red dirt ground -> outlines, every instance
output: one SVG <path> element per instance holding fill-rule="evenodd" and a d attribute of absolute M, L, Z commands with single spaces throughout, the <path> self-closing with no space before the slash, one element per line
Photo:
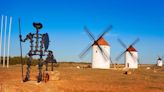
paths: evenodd
<path fill-rule="evenodd" d="M 23 83 L 21 80 L 21 71 L 19 66 L 10 66 L 10 68 L 4 68 L 0 67 L 0 92 L 164 92 L 164 68 L 159 68 L 155 70 L 154 69 L 146 70 L 147 65 L 137 70 L 131 70 L 132 74 L 130 75 L 125 75 L 123 70 L 112 70 L 114 69 L 107 70 L 103 70 L 87 68 L 83 68 L 77 69 L 76 67 L 78 64 L 67 64 L 63 63 L 58 67 L 54 70 L 60 72 L 59 80 L 52 81 L 52 80 L 48 81 L 47 83 L 41 82 L 42 83 L 37 83 L 36 79 L 37 73 L 37 67 L 33 66 L 31 70 L 31 81 Z M 52 77 L 51 74 L 50 77 Z M 80 67 L 81 65 L 79 64 Z M 25 66 L 24 69 L 25 71 Z"/>

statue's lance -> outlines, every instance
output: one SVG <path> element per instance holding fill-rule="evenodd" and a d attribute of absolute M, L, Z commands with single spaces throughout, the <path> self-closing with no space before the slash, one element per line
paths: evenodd
<path fill-rule="evenodd" d="M 23 73 L 23 67 L 22 54 L 22 46 L 21 37 L 20 38 L 20 54 L 21 66 L 22 79 L 23 82 L 23 76 L 24 78 Z M 20 17 L 18 20 L 19 32 L 19 36 L 21 36 L 21 27 L 20 22 Z"/>

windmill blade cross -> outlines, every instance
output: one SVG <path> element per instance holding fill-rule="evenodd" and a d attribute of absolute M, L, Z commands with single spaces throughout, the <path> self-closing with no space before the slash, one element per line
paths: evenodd
<path fill-rule="evenodd" d="M 87 53 L 93 45 L 90 45 L 80 53 L 79 58 L 83 58 L 84 56 L 84 55 L 88 54 Z"/>
<path fill-rule="evenodd" d="M 127 47 L 123 42 L 122 40 L 118 38 L 119 39 L 117 39 L 120 44 L 125 48 L 127 49 Z"/>
<path fill-rule="evenodd" d="M 130 45 L 132 46 L 139 42 L 140 39 L 138 38 Z"/>
<path fill-rule="evenodd" d="M 106 34 L 112 29 L 112 25 L 108 26 L 106 30 L 98 37 L 97 42 L 100 38 L 101 40 L 101 36 L 102 37 Z"/>
<path fill-rule="evenodd" d="M 110 56 L 109 58 L 111 62 L 112 65 L 113 63 L 113 62 Z"/>
<path fill-rule="evenodd" d="M 117 57 L 116 58 L 115 60 L 118 61 L 126 51 L 124 51 Z"/>
<path fill-rule="evenodd" d="M 105 59 L 109 59 L 109 58 L 103 50 L 99 45 L 97 41 L 101 39 L 101 37 L 105 35 L 112 27 L 113 26 L 110 26 L 104 31 L 102 35 L 100 35 L 100 37 L 96 40 L 94 36 L 85 25 L 84 29 L 85 31 L 88 35 L 94 42 L 93 44 L 88 47 L 86 47 L 88 48 L 84 50 L 79 56 L 81 58 L 85 55 L 94 44 L 96 44 L 100 50 L 101 53 Z M 111 58 L 110 57 L 110 59 L 111 59 Z"/>
<path fill-rule="evenodd" d="M 84 29 L 85 31 L 88 35 L 93 41 L 96 41 L 94 36 L 85 25 Z"/>
<path fill-rule="evenodd" d="M 161 59 L 164 59 L 164 56 L 162 56 Z"/>
<path fill-rule="evenodd" d="M 87 53 L 93 45 L 94 44 L 96 40 L 95 39 L 94 35 L 90 32 L 88 28 L 85 26 L 84 29 L 87 34 L 91 39 L 91 40 L 95 41 L 94 42 L 92 45 L 90 45 L 80 53 L 79 58 L 83 58 L 85 54 L 86 56 Z"/>

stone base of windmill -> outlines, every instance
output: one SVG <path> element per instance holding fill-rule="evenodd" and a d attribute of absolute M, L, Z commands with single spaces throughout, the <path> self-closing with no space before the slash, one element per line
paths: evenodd
<path fill-rule="evenodd" d="M 55 81 L 60 80 L 60 76 L 59 78 L 60 74 L 60 72 L 58 71 L 46 71 L 45 70 L 44 75 L 48 74 L 49 75 L 49 79 L 47 80 L 51 81 Z"/>

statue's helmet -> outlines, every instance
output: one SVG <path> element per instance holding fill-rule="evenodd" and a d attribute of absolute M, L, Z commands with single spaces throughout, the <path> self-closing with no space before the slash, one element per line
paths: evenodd
<path fill-rule="evenodd" d="M 33 25 L 37 30 L 42 28 L 43 27 L 41 23 L 35 23 L 34 21 Z"/>

